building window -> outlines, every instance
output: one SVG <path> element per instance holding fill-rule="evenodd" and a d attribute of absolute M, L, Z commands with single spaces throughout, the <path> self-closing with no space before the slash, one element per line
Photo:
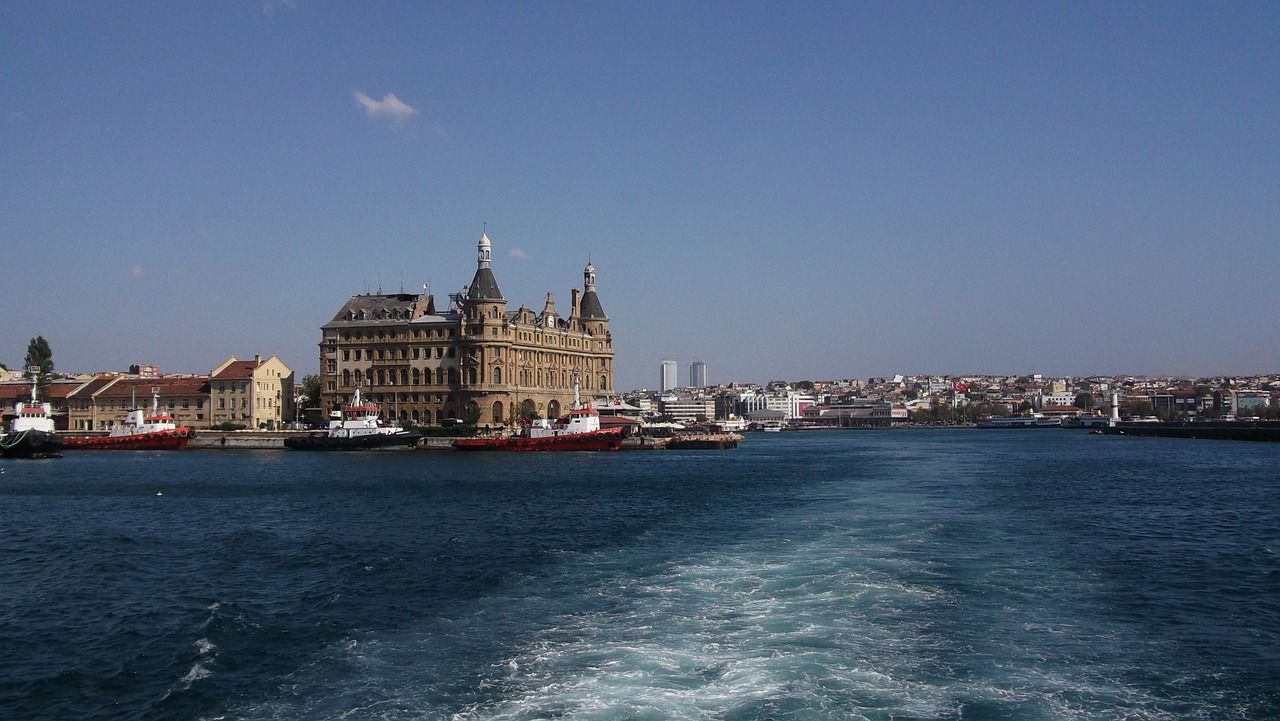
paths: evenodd
<path fill-rule="evenodd" d="M 493 383 L 498 384 L 502 384 L 502 372 L 501 368 L 493 368 Z"/>

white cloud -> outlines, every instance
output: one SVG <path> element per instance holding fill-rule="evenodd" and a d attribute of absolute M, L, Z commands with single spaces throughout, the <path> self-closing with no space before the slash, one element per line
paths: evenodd
<path fill-rule="evenodd" d="M 263 4 L 263 14 L 269 17 L 274 16 L 274 12 L 277 7 L 284 7 L 292 10 L 296 8 L 295 0 L 265 0 Z"/>
<path fill-rule="evenodd" d="M 381 101 L 374 100 L 360 91 L 356 91 L 352 94 L 369 118 L 389 118 L 393 123 L 398 125 L 419 111 L 403 102 L 393 94 L 389 93 L 385 95 Z"/>
<path fill-rule="evenodd" d="M 518 258 L 523 259 L 528 259 L 528 254 L 524 251 L 517 247 L 512 247 L 508 252 L 509 256 Z"/>

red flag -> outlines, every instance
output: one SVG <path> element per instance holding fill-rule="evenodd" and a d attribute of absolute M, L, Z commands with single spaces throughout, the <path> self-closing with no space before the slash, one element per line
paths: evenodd
<path fill-rule="evenodd" d="M 959 381 L 955 381 L 953 384 L 953 388 L 955 392 L 963 393 L 968 391 L 970 387 L 966 383 Z"/>

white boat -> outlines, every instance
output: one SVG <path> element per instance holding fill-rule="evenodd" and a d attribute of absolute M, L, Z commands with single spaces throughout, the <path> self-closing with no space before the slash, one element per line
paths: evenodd
<path fill-rule="evenodd" d="M 1088 429 L 1108 428 L 1114 426 L 1114 420 L 1108 416 L 1083 414 L 1073 416 L 1067 416 L 1062 419 L 1062 427 L 1067 428 Z"/>
<path fill-rule="evenodd" d="M 1048 416 L 1040 413 L 1031 413 L 1033 414 L 995 417 L 976 423 L 978 428 L 1059 428 L 1063 427 L 1061 418 Z"/>
<path fill-rule="evenodd" d="M 46 458 L 59 456 L 62 446 L 62 438 L 56 434 L 51 404 L 37 402 L 37 382 L 32 381 L 31 403 L 16 402 L 14 410 L 14 417 L 10 424 L 9 432 L 0 437 L 0 457 L 11 458 Z"/>
<path fill-rule="evenodd" d="M 379 407 L 362 401 L 361 390 L 357 385 L 350 404 L 346 409 L 332 411 L 328 428 L 325 434 L 313 434 L 285 439 L 284 443 L 287 448 L 295 450 L 363 450 L 386 446 L 410 446 L 416 444 L 421 437 L 421 433 L 385 423 L 381 418 Z"/>

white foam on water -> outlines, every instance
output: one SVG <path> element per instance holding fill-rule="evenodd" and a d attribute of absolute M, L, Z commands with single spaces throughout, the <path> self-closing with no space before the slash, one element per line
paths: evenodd
<path fill-rule="evenodd" d="M 563 575 L 517 582 L 449 619 L 431 619 L 411 629 L 338 641 L 293 675 L 280 698 L 236 714 L 240 718 L 450 718 L 461 721 L 567 718 L 583 719 L 934 718 L 1005 717 L 1145 720 L 1172 718 L 1164 703 L 1123 681 L 1135 669 L 1079 649 L 1079 644 L 1108 644 L 1113 641 L 1058 618 L 1041 619 L 994 591 L 992 599 L 965 597 L 947 583 L 947 568 L 900 549 L 933 527 L 925 523 L 894 538 L 870 540 L 833 529 L 805 542 L 758 542 L 658 564 L 626 558 L 622 551 L 604 551 L 565 563 Z M 470 644 L 497 652 L 475 678 L 456 666 Z"/>

